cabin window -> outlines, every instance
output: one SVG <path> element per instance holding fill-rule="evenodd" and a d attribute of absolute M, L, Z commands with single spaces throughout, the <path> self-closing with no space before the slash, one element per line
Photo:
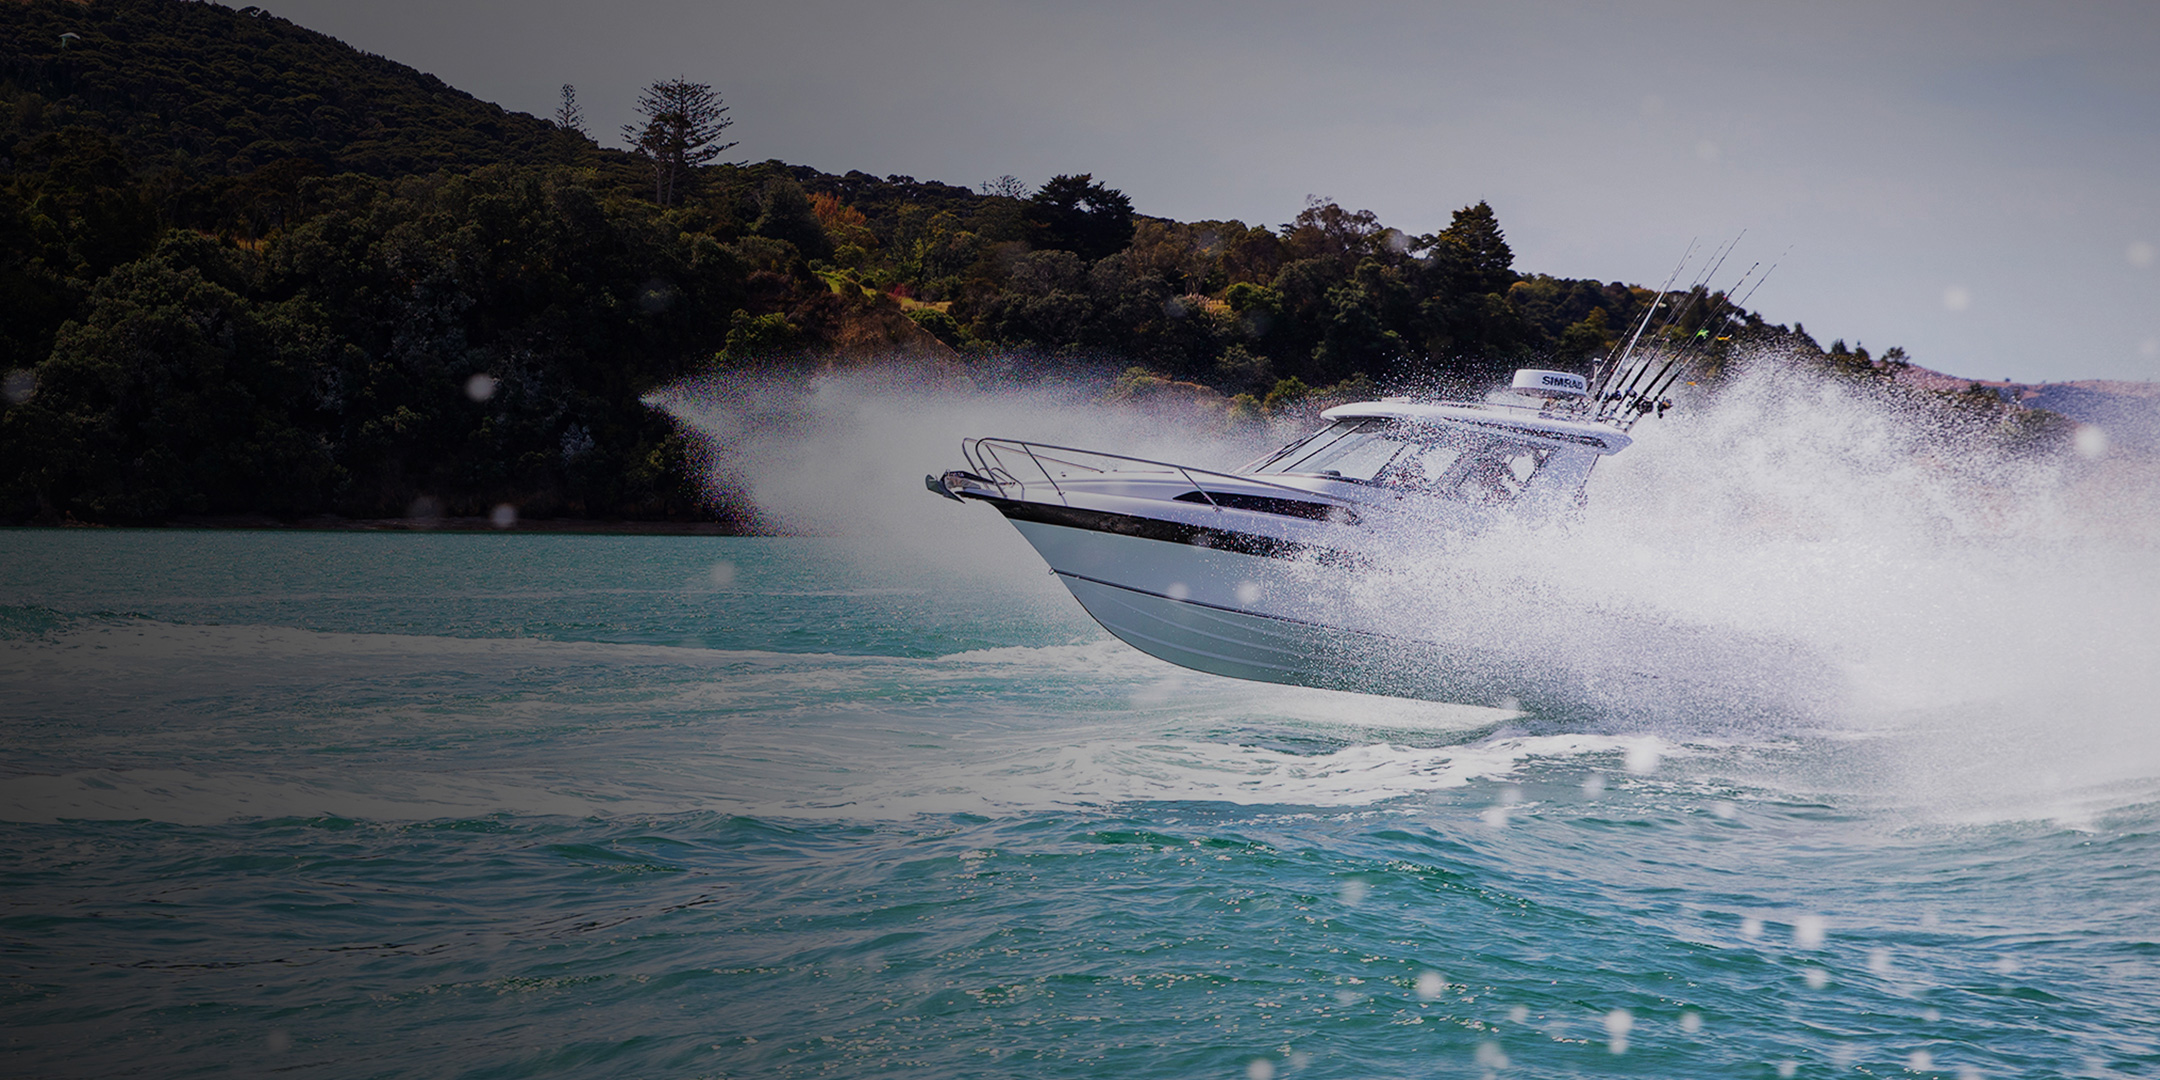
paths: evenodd
<path fill-rule="evenodd" d="M 1372 418 L 1337 422 L 1276 454 L 1253 471 L 1261 473 L 1290 473 L 1321 476 L 1406 489 L 1478 503 L 1512 502 L 1549 458 L 1551 450 L 1448 424 Z"/>
<path fill-rule="evenodd" d="M 1279 453 L 1253 471 L 1261 473 L 1292 473 L 1341 476 L 1348 479 L 1369 480 L 1401 446 L 1379 436 L 1388 423 L 1383 418 L 1337 422 Z"/>
<path fill-rule="evenodd" d="M 1377 483 L 1420 490 L 1430 490 L 1442 480 L 1462 457 L 1465 449 L 1460 440 L 1434 440 L 1425 442 L 1411 442 L 1381 470 L 1373 477 Z"/>
<path fill-rule="evenodd" d="M 1504 503 L 1513 501 L 1524 489 L 1551 452 L 1517 443 L 1497 441 L 1466 456 L 1446 493 L 1465 501 L 1483 503 Z"/>

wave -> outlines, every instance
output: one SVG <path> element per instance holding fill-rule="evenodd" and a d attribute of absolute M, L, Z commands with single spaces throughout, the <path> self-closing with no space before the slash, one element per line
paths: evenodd
<path fill-rule="evenodd" d="M 1987 415 L 1912 408 L 1763 357 L 1717 391 L 1636 428 L 1637 445 L 1599 465 L 1585 513 L 1569 526 L 1409 537 L 1389 573 L 1370 576 L 1361 603 L 1392 615 L 1408 637 L 1488 642 L 1524 673 L 1558 664 L 1633 674 L 1532 729 L 1704 739 L 1884 735 L 1875 750 L 1899 761 L 1855 763 L 1912 791 L 2021 791 L 2036 760 L 2073 788 L 2160 776 L 2160 741 L 2148 705 L 2160 687 L 2160 467 L 2150 457 L 2118 452 L 2044 453 L 2000 435 Z M 1167 424 L 1145 411 L 1049 392 L 897 388 L 873 373 L 827 377 L 807 386 L 690 384 L 662 397 L 681 422 L 733 447 L 728 463 L 775 522 L 814 522 L 857 562 L 890 579 L 932 580 L 956 589 L 987 580 L 1033 582 L 1014 604 L 1069 605 L 1043 577 L 1040 561 L 995 514 L 926 497 L 920 475 L 957 463 L 954 447 L 966 435 L 1017 435 L 1231 467 L 1249 448 L 1219 430 Z"/>

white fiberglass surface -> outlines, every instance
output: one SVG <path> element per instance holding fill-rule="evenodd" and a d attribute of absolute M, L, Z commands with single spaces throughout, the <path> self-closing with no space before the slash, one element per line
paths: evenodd
<path fill-rule="evenodd" d="M 1055 570 L 1179 600 L 1314 621 L 1339 602 L 1342 583 L 1330 568 L 1311 563 L 1041 523 L 1015 520 L 1011 523 Z"/>

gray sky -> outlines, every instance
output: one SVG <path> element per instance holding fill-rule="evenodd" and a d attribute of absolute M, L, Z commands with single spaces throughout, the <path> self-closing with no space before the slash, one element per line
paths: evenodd
<path fill-rule="evenodd" d="M 1061 172 L 1087 172 L 1128 194 L 1143 214 L 1282 224 L 1318 194 L 1417 234 L 1445 226 L 1450 211 L 1482 198 L 1494 204 L 1523 270 L 1656 285 L 1692 238 L 1714 243 L 1748 230 L 1733 267 L 1783 259 L 1752 305 L 1776 321 L 1802 320 L 1818 338 L 1905 346 L 1919 364 L 1973 377 L 2160 379 L 2160 3 L 2107 3 L 1332 3 L 985 0 L 797 0 L 775 3 L 674 0 L 267 0 L 272 12 L 420 69 L 507 108 L 548 115 L 564 82 L 576 84 L 590 127 L 610 144 L 644 83 L 679 75 L 716 85 L 732 108 L 737 157 L 976 184 L 1010 172 L 1033 185 Z"/>

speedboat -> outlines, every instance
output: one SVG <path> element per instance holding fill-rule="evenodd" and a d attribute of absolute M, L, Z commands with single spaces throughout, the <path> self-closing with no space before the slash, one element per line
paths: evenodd
<path fill-rule="evenodd" d="M 924 477 L 932 493 L 997 509 L 1033 547 L 1088 614 L 1111 634 L 1147 654 L 1186 668 L 1240 679 L 1524 710 L 1543 717 L 1618 722 L 1680 716 L 1743 722 L 1821 715 L 1842 693 L 1835 665 L 1798 644 L 1732 626 L 1704 627 L 1622 595 L 1586 600 L 1576 570 L 1526 557 L 1509 566 L 1506 529 L 1540 528 L 1576 514 L 1596 463 L 1631 446 L 1630 427 L 1672 405 L 1664 395 L 1685 369 L 1689 353 L 1636 355 L 1632 344 L 1596 381 L 1562 371 L 1518 370 L 1509 386 L 1477 401 L 1430 402 L 1390 399 L 1338 405 L 1319 414 L 1324 426 L 1241 468 L 1227 471 L 1013 438 L 963 439 L 964 468 Z M 1489 539 L 1465 565 L 1451 559 L 1465 537 Z"/>
<path fill-rule="evenodd" d="M 1558 371 L 1517 371 L 1509 390 L 1475 402 L 1424 403 L 1391 399 L 1339 405 L 1320 414 L 1323 426 L 1241 469 L 1226 471 L 1012 438 L 974 438 L 961 444 L 967 467 L 924 478 L 930 491 L 954 500 L 984 503 L 1000 512 L 1036 550 L 1089 615 L 1116 637 L 1148 654 L 1187 668 L 1243 679 L 1442 700 L 1500 704 L 1522 701 L 1529 688 L 1517 677 L 1519 642 L 1491 642 L 1488 627 L 1461 634 L 1430 620 L 1409 627 L 1383 580 L 1406 537 L 1483 529 L 1499 516 L 1532 522 L 1566 515 L 1579 506 L 1594 465 L 1631 445 L 1621 423 L 1601 418 L 1583 376 Z"/>

